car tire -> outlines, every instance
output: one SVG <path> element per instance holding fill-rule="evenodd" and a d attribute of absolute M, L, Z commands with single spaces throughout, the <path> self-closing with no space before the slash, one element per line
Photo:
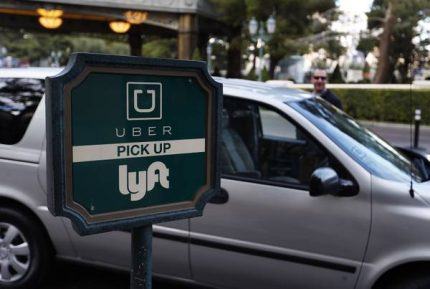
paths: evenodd
<path fill-rule="evenodd" d="M 0 289 L 22 289 L 39 288 L 47 273 L 52 260 L 52 252 L 50 243 L 42 227 L 36 220 L 23 212 L 13 209 L 4 207 L 0 207 Z"/>
<path fill-rule="evenodd" d="M 393 281 L 386 285 L 387 286 L 382 286 L 381 289 L 426 289 L 430 288 L 430 276 L 427 276 L 423 274 L 422 275 L 418 275 L 411 277 L 406 278 L 408 279 L 402 279 L 397 281 Z"/>

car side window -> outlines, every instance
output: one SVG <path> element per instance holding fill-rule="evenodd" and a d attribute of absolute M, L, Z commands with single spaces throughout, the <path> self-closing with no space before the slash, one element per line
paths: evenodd
<path fill-rule="evenodd" d="M 262 131 L 262 136 L 259 143 L 260 157 L 260 168 L 262 176 L 270 180 L 308 186 L 310 178 L 314 170 L 320 167 L 329 166 L 329 156 L 322 150 L 318 144 L 313 141 L 304 130 L 288 120 L 276 111 L 264 106 L 258 105 Z"/>
<path fill-rule="evenodd" d="M 262 133 L 264 138 L 274 138 L 278 137 L 282 138 L 297 139 L 297 128 L 289 121 L 276 112 L 265 107 L 259 106 L 259 113 L 261 121 Z"/>
<path fill-rule="evenodd" d="M 277 111 L 267 106 L 260 105 L 254 102 L 226 97 L 224 102 L 221 150 L 222 174 L 226 176 L 245 178 L 265 182 L 273 182 L 302 187 L 309 186 L 310 177 L 314 170 L 320 167 L 331 166 L 336 169 L 333 159 L 300 127 L 286 118 Z"/>
<path fill-rule="evenodd" d="M 258 179 L 260 178 L 260 172 L 257 165 L 258 157 L 258 134 L 255 113 L 255 105 L 246 101 L 242 101 L 229 98 L 225 98 L 222 116 L 222 122 L 221 145 L 220 151 L 221 155 L 221 170 L 224 175 L 248 177 Z"/>
<path fill-rule="evenodd" d="M 15 78 L 0 78 L 0 144 L 6 144 L 10 145 L 18 143 L 22 138 L 44 93 L 44 85 L 43 80 L 37 79 Z"/>

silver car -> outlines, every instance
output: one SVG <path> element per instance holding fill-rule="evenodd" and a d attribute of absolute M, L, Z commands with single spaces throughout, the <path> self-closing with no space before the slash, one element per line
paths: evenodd
<path fill-rule="evenodd" d="M 224 84 L 223 130 L 220 151 L 222 162 L 222 191 L 206 206 L 203 217 L 154 225 L 154 275 L 161 277 L 221 288 L 326 288 L 330 289 L 367 288 L 430 288 L 430 185 L 428 172 L 423 167 L 411 162 L 386 142 L 364 128 L 352 118 L 320 99 L 305 92 L 242 80 L 216 79 Z M 128 270 L 130 262 L 130 233 L 120 231 L 82 237 L 78 236 L 67 219 L 53 217 L 46 207 L 46 175 L 44 78 L 59 73 L 59 69 L 31 69 L 5 69 L 0 71 L 0 288 L 36 288 L 44 278 L 49 278 L 48 269 L 54 257 Z"/>

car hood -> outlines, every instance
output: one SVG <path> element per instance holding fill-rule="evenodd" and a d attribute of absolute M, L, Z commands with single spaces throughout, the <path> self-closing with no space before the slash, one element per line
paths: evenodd
<path fill-rule="evenodd" d="M 421 196 L 425 200 L 428 205 L 430 205 L 430 180 L 428 180 L 428 181 L 420 183 L 414 183 L 414 191 Z"/>

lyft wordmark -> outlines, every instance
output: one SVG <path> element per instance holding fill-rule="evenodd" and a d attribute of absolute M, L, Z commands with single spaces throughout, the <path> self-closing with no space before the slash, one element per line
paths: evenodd
<path fill-rule="evenodd" d="M 169 174 L 169 170 L 164 163 L 158 161 L 151 164 L 146 171 L 128 172 L 127 165 L 119 165 L 119 190 L 121 194 L 126 195 L 130 195 L 130 201 L 139 201 L 144 197 L 146 193 L 153 190 L 157 181 L 164 189 L 169 189 L 169 182 L 168 178 Z"/>

